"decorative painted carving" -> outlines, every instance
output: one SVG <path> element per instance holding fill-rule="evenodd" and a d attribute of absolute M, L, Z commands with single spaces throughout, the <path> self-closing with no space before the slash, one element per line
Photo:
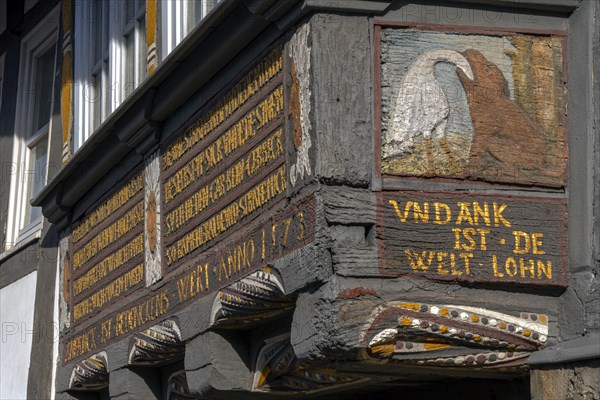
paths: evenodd
<path fill-rule="evenodd" d="M 152 154 L 146 162 L 145 175 L 145 194 L 144 198 L 145 204 L 145 239 L 144 243 L 145 253 L 145 274 L 147 287 L 158 281 L 162 278 L 161 253 L 161 212 L 160 205 L 161 201 L 160 178 L 160 157 L 158 152 Z"/>
<path fill-rule="evenodd" d="M 290 106 L 292 111 L 299 120 L 293 121 L 293 140 L 297 155 L 297 159 L 289 168 L 291 185 L 295 186 L 297 179 L 304 179 L 305 175 L 311 175 L 311 168 L 309 156 L 309 150 L 312 145 L 310 135 L 311 128 L 312 128 L 310 119 L 311 105 L 310 71 L 311 63 L 311 48 L 309 44 L 310 28 L 310 24 L 305 24 L 295 33 L 290 42 L 289 55 L 292 61 L 292 85 Z M 299 107 L 299 113 L 295 109 Z"/>
<path fill-rule="evenodd" d="M 380 78 L 381 94 L 382 173 L 386 175 L 442 177 L 549 186 L 564 186 L 567 152 L 565 125 L 564 42 L 560 36 L 537 36 L 521 34 L 493 35 L 480 35 L 391 28 L 381 30 Z"/>
<path fill-rule="evenodd" d="M 457 70 L 458 75 L 467 96 L 471 118 L 473 123 L 474 133 L 469 156 L 471 170 L 479 171 L 485 177 L 493 178 L 510 179 L 510 176 L 499 176 L 498 171 L 509 172 L 514 168 L 525 171 L 533 171 L 537 174 L 552 177 L 560 177 L 558 172 L 549 170 L 546 160 L 535 157 L 521 157 L 524 152 L 541 155 L 547 151 L 545 135 L 543 131 L 517 102 L 510 98 L 507 81 L 499 68 L 478 51 L 470 49 L 463 53 L 473 69 L 473 76 L 466 76 L 462 71 Z M 492 164 L 496 167 L 491 171 L 488 164 Z"/>
<path fill-rule="evenodd" d="M 450 107 L 442 85 L 438 82 L 434 74 L 434 68 L 437 63 L 444 62 L 453 64 L 468 77 L 473 78 L 471 68 L 465 57 L 456 51 L 447 49 L 434 49 L 418 56 L 408 70 L 401 83 L 396 100 L 394 112 L 392 118 L 392 127 L 383 146 L 383 155 L 387 158 L 412 152 L 414 145 L 414 137 L 421 135 L 430 142 L 427 146 L 427 162 L 432 169 L 431 138 L 433 134 L 448 150 L 448 145 L 445 140 L 446 128 Z"/>
<path fill-rule="evenodd" d="M 62 331 L 70 327 L 70 312 L 69 308 L 70 300 L 70 287 L 71 273 L 69 247 L 70 235 L 69 237 L 65 232 L 59 242 L 59 258 L 58 260 L 60 289 L 59 294 L 59 330 Z"/>
<path fill-rule="evenodd" d="M 286 295 L 281 281 L 276 274 L 267 268 L 267 269 L 253 273 L 219 291 L 214 302 L 212 312 L 212 325 L 220 327 L 238 327 L 254 323 L 283 313 L 293 308 L 295 304 L 294 300 Z"/>
<path fill-rule="evenodd" d="M 262 347 L 257 358 L 253 388 L 262 388 L 270 382 L 295 369 L 297 362 L 293 348 L 289 340 L 289 334 L 284 334 L 271 339 Z"/>
<path fill-rule="evenodd" d="M 156 223 L 157 213 L 157 209 L 156 196 L 154 192 L 149 193 L 149 200 L 147 206 L 147 224 L 148 228 L 147 230 L 148 244 L 149 250 L 152 254 L 156 252 L 157 246 L 157 227 Z"/>
<path fill-rule="evenodd" d="M 185 349 L 185 344 L 181 339 L 181 333 L 176 323 L 172 320 L 167 320 L 135 334 L 133 338 L 133 343 L 129 357 L 129 364 L 136 365 L 152 365 L 170 362 L 183 357 Z"/>
<path fill-rule="evenodd" d="M 297 364 L 297 359 L 289 339 L 289 334 L 285 334 L 269 339 L 260 351 L 256 360 L 253 387 L 253 391 L 311 394 L 361 382 L 365 383 L 369 379 L 353 375 L 337 373 L 335 370 L 322 368 L 317 369 Z"/>
<path fill-rule="evenodd" d="M 157 19 L 157 0 L 146 0 L 146 33 L 145 31 L 147 45 L 146 66 L 147 75 L 151 75 L 156 67 L 157 67 L 158 57 L 156 42 L 156 35 L 157 27 L 156 23 Z"/>
<path fill-rule="evenodd" d="M 109 375 L 107 369 L 107 357 L 106 352 L 100 352 L 81 361 L 76 364 L 71 374 L 69 386 L 70 390 L 87 390 L 91 391 L 101 389 L 107 387 L 109 383 Z"/>
<path fill-rule="evenodd" d="M 168 378 L 167 400 L 183 400 L 196 399 L 198 398 L 190 393 L 188 386 L 185 371 L 180 371 L 173 374 Z"/>
<path fill-rule="evenodd" d="M 364 356 L 368 359 L 437 368 L 490 369 L 511 372 L 525 368 L 530 353 L 543 347 L 547 340 L 548 330 L 548 319 L 546 315 L 524 312 L 516 316 L 476 307 L 452 305 L 439 305 L 420 303 L 391 302 L 377 308 L 373 313 L 361 336 L 366 348 Z"/>

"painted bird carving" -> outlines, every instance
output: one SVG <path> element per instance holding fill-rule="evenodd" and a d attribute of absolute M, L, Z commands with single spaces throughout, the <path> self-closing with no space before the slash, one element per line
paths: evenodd
<path fill-rule="evenodd" d="M 383 147 L 383 158 L 405 155 L 411 153 L 414 147 L 414 139 L 421 134 L 427 140 L 426 144 L 428 164 L 432 164 L 431 143 L 432 136 L 439 139 L 444 138 L 450 107 L 442 85 L 436 79 L 434 75 L 434 68 L 437 63 L 444 62 L 453 64 L 467 76 L 472 78 L 472 71 L 470 65 L 463 55 L 456 51 L 448 49 L 435 49 L 422 54 L 416 58 L 408 70 L 401 83 L 392 117 L 392 124 Z"/>
<path fill-rule="evenodd" d="M 499 68 L 484 57 L 481 52 L 474 50 L 466 50 L 463 54 L 472 67 L 474 78 L 463 73 L 457 69 L 457 73 L 466 93 L 474 130 L 474 134 L 470 152 L 470 169 L 473 174 L 488 179 L 508 181 L 518 179 L 519 174 L 531 172 L 552 177 L 552 172 L 546 171 L 546 137 L 542 130 L 519 104 L 510 98 L 507 82 Z"/>

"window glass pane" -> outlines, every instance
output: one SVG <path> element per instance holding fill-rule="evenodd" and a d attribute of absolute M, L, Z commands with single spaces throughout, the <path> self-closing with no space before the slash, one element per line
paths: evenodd
<path fill-rule="evenodd" d="M 204 16 L 203 9 L 203 1 L 201 0 L 192 0 L 191 3 L 191 7 L 194 11 L 194 15 L 193 26 L 197 26 Z"/>
<path fill-rule="evenodd" d="M 2 90 L 3 86 L 2 81 L 3 83 L 2 77 L 0 74 L 0 109 L 1 111 L 2 99 Z M 3 67 L 0 62 L 0 68 L 4 69 L 3 68 Z"/>
<path fill-rule="evenodd" d="M 215 6 L 217 4 L 217 0 L 204 0 L 206 4 L 205 15 L 212 11 L 212 10 Z"/>
<path fill-rule="evenodd" d="M 33 94 L 34 108 L 33 112 L 34 120 L 33 130 L 30 134 L 35 133 L 49 122 L 52 96 L 53 71 L 55 50 L 54 46 L 52 46 L 37 58 L 35 65 L 35 91 Z"/>
<path fill-rule="evenodd" d="M 43 189 L 45 181 L 45 175 L 47 164 L 47 151 L 48 141 L 46 136 L 45 138 L 36 144 L 31 150 L 30 164 L 27 172 L 28 186 L 29 186 L 26 207 L 27 208 L 25 222 L 25 227 L 41 218 L 41 208 L 37 207 L 31 207 L 29 201 Z"/>
<path fill-rule="evenodd" d="M 146 76 L 146 58 L 147 53 L 146 32 L 145 16 L 141 18 L 139 25 L 139 37 L 140 37 L 138 49 L 138 58 L 137 62 L 138 68 L 138 80 L 137 84 L 141 83 L 141 82 Z"/>
<path fill-rule="evenodd" d="M 92 75 L 92 85 L 93 89 L 89 101 L 92 102 L 92 131 L 96 129 L 100 125 L 101 119 L 102 102 L 101 99 L 101 79 L 99 75 Z"/>
<path fill-rule="evenodd" d="M 3 1 L 0 1 L 0 34 L 3 33 L 6 28 L 6 20 L 7 6 L 7 2 Z"/>
<path fill-rule="evenodd" d="M 193 26 L 197 26 L 200 22 L 203 19 L 211 12 L 218 2 L 217 0 L 190 0 L 191 6 L 193 10 L 194 15 Z"/>
<path fill-rule="evenodd" d="M 95 0 L 91 2 L 90 9 L 90 14 L 91 14 L 89 23 L 91 24 L 91 29 L 93 33 L 92 37 L 93 43 L 92 43 L 94 54 L 93 62 L 94 66 L 101 58 L 102 54 L 102 0 Z"/>
<path fill-rule="evenodd" d="M 125 0 L 125 24 L 129 23 L 130 21 L 134 19 L 136 10 L 137 10 L 136 3 L 132 0 Z"/>
<path fill-rule="evenodd" d="M 108 51 L 109 43 L 109 6 L 110 0 L 101 0 L 102 6 L 102 17 L 101 21 L 102 33 L 103 40 L 102 47 L 102 54 Z"/>
<path fill-rule="evenodd" d="M 112 112 L 111 96 L 112 96 L 110 79 L 109 74 L 109 69 L 108 58 L 105 58 L 102 64 L 102 77 L 99 96 L 99 102 L 101 105 L 101 111 L 100 122 L 104 121 L 110 112 Z"/>
<path fill-rule="evenodd" d="M 125 36 L 125 51 L 126 55 L 125 64 L 125 77 L 124 88 L 125 96 L 127 96 L 132 92 L 135 87 L 135 67 L 136 69 L 135 60 L 135 31 L 130 31 L 132 32 Z"/>

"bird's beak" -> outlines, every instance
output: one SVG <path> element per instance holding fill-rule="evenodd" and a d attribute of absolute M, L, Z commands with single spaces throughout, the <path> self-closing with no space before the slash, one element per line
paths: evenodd
<path fill-rule="evenodd" d="M 471 80 L 475 79 L 474 78 L 473 73 L 470 65 L 466 58 L 464 58 L 461 62 L 456 64 L 456 66 Z"/>

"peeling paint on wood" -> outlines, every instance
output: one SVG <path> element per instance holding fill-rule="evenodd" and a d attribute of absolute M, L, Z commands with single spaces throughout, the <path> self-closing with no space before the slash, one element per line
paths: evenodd
<path fill-rule="evenodd" d="M 297 154 L 297 159 L 289 168 L 289 177 L 291 185 L 294 187 L 298 179 L 303 180 L 305 176 L 310 176 L 312 172 L 309 155 L 309 150 L 312 146 L 310 134 L 312 127 L 310 116 L 311 110 L 311 90 L 310 86 L 311 74 L 311 49 L 309 40 L 310 34 L 310 25 L 306 24 L 300 28 L 292 38 L 290 46 L 289 54 L 292 59 L 292 89 L 291 94 L 292 98 L 290 107 L 296 116 L 293 126 L 294 132 L 293 131 L 294 144 Z M 297 109 L 299 104 L 299 116 L 294 108 L 294 104 Z M 302 132 L 298 132 L 298 124 L 301 131 Z M 300 121 L 297 121 L 298 116 Z"/>

